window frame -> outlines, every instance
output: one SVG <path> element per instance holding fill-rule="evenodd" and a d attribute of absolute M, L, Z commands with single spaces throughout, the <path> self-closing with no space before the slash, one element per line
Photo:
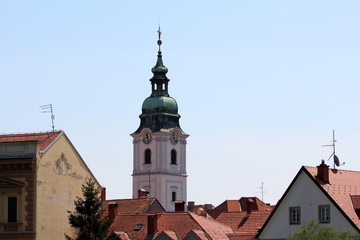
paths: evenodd
<path fill-rule="evenodd" d="M 176 201 L 176 196 L 177 198 L 176 194 L 177 195 L 176 191 L 172 191 L 172 202 Z"/>
<path fill-rule="evenodd" d="M 177 165 L 177 151 L 174 149 L 173 148 L 170 152 L 170 164 L 175 165 Z"/>
<path fill-rule="evenodd" d="M 150 149 L 148 147 L 144 152 L 144 164 L 151 164 L 151 155 L 152 153 Z"/>
<path fill-rule="evenodd" d="M 18 197 L 16 196 L 8 196 L 7 199 L 7 222 L 10 223 L 14 223 L 18 222 Z M 10 203 L 10 199 L 12 199 L 12 203 Z M 10 209 L 11 208 L 13 209 Z"/>
<path fill-rule="evenodd" d="M 319 223 L 330 223 L 331 216 L 330 211 L 330 205 L 319 205 L 318 208 L 318 217 Z M 326 208 L 325 215 L 321 214 L 323 213 L 322 210 Z M 324 219 L 323 216 L 326 217 L 328 218 L 326 219 Z"/>
<path fill-rule="evenodd" d="M 292 225 L 297 225 L 301 224 L 301 207 L 299 206 L 295 206 L 293 207 L 289 207 L 289 224 Z M 295 215 L 296 213 L 297 211 L 297 216 Z"/>

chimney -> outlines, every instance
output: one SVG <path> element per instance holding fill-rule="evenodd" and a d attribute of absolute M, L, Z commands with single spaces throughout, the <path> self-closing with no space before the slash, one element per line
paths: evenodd
<path fill-rule="evenodd" d="M 181 200 L 176 200 L 178 201 L 174 201 L 175 205 L 175 212 L 181 212 L 185 211 L 185 201 Z"/>
<path fill-rule="evenodd" d="M 148 236 L 153 236 L 157 230 L 157 215 L 155 214 L 150 214 L 152 215 L 148 215 Z"/>
<path fill-rule="evenodd" d="M 248 198 L 246 202 L 246 207 L 247 215 L 251 215 L 250 214 L 254 209 L 254 200 L 250 198 Z"/>
<path fill-rule="evenodd" d="M 144 189 L 139 189 L 138 192 L 138 199 L 145 198 L 147 198 L 149 193 L 149 192 Z"/>
<path fill-rule="evenodd" d="M 209 211 L 213 210 L 213 205 L 211 204 L 205 204 L 204 207 L 206 212 L 211 212 Z"/>
<path fill-rule="evenodd" d="M 317 176 L 325 183 L 329 183 L 329 166 L 324 163 L 324 161 L 323 159 L 321 163 L 318 167 L 317 165 Z"/>
<path fill-rule="evenodd" d="M 101 200 L 103 203 L 106 199 L 106 187 L 102 186 L 101 189 Z"/>
<path fill-rule="evenodd" d="M 108 205 L 108 212 L 109 218 L 111 221 L 115 221 L 114 220 L 117 214 L 118 210 L 118 203 L 112 202 L 111 201 Z"/>
<path fill-rule="evenodd" d="M 194 201 L 189 201 L 188 204 L 188 210 L 189 212 L 193 212 L 194 211 L 195 203 Z"/>

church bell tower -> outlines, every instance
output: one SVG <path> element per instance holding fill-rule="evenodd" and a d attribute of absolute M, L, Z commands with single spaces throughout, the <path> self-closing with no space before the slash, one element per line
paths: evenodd
<path fill-rule="evenodd" d="M 159 46 L 156 65 L 152 69 L 153 76 L 150 80 L 151 84 L 151 95 L 144 100 L 140 117 L 140 126 L 135 132 L 130 135 L 133 137 L 133 198 L 138 198 L 138 189 L 144 189 L 149 192 L 149 196 L 157 198 L 167 211 L 174 211 L 174 201 L 179 200 L 187 201 L 186 146 L 188 135 L 180 128 L 177 102 L 168 94 L 168 84 L 170 80 L 166 75 L 168 69 L 163 65 L 161 47 L 162 46 L 160 27 L 158 31 L 159 39 L 157 42 Z"/>

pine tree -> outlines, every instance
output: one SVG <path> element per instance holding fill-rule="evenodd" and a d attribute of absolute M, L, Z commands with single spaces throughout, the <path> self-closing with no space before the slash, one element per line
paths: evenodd
<path fill-rule="evenodd" d="M 74 239 L 66 235 L 66 240 L 99 240 L 110 239 L 106 237 L 109 233 L 110 222 L 108 218 L 104 217 L 103 214 L 102 204 L 100 196 L 100 188 L 95 188 L 95 180 L 89 179 L 82 186 L 82 190 L 83 198 L 77 197 L 74 202 L 75 206 L 75 211 L 73 212 L 68 211 L 69 213 L 68 219 L 70 224 L 72 228 L 76 229 L 77 235 Z"/>

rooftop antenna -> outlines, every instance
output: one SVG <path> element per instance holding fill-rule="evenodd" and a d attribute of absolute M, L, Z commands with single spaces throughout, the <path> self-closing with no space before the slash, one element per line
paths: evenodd
<path fill-rule="evenodd" d="M 262 201 L 264 201 L 264 193 L 266 193 L 266 191 L 264 191 L 264 184 L 265 183 L 261 182 L 261 186 L 256 188 L 260 188 L 261 190 L 261 197 L 262 195 L 261 200 Z"/>
<path fill-rule="evenodd" d="M 341 165 L 339 159 L 336 155 L 335 152 L 336 147 L 335 144 L 337 141 L 335 138 L 335 132 L 333 129 L 333 135 L 332 144 L 328 145 L 322 145 L 322 147 L 333 147 L 333 151 L 331 155 L 330 156 L 327 161 L 329 161 L 333 156 L 334 168 L 335 170 L 336 166 L 339 167 L 337 166 L 344 165 L 345 163 L 344 161 Z"/>
<path fill-rule="evenodd" d="M 53 109 L 52 104 L 46 104 L 48 105 L 43 105 L 39 107 L 43 110 L 41 113 L 51 113 L 52 126 L 52 130 L 54 133 L 54 123 L 55 115 L 53 113 Z"/>

